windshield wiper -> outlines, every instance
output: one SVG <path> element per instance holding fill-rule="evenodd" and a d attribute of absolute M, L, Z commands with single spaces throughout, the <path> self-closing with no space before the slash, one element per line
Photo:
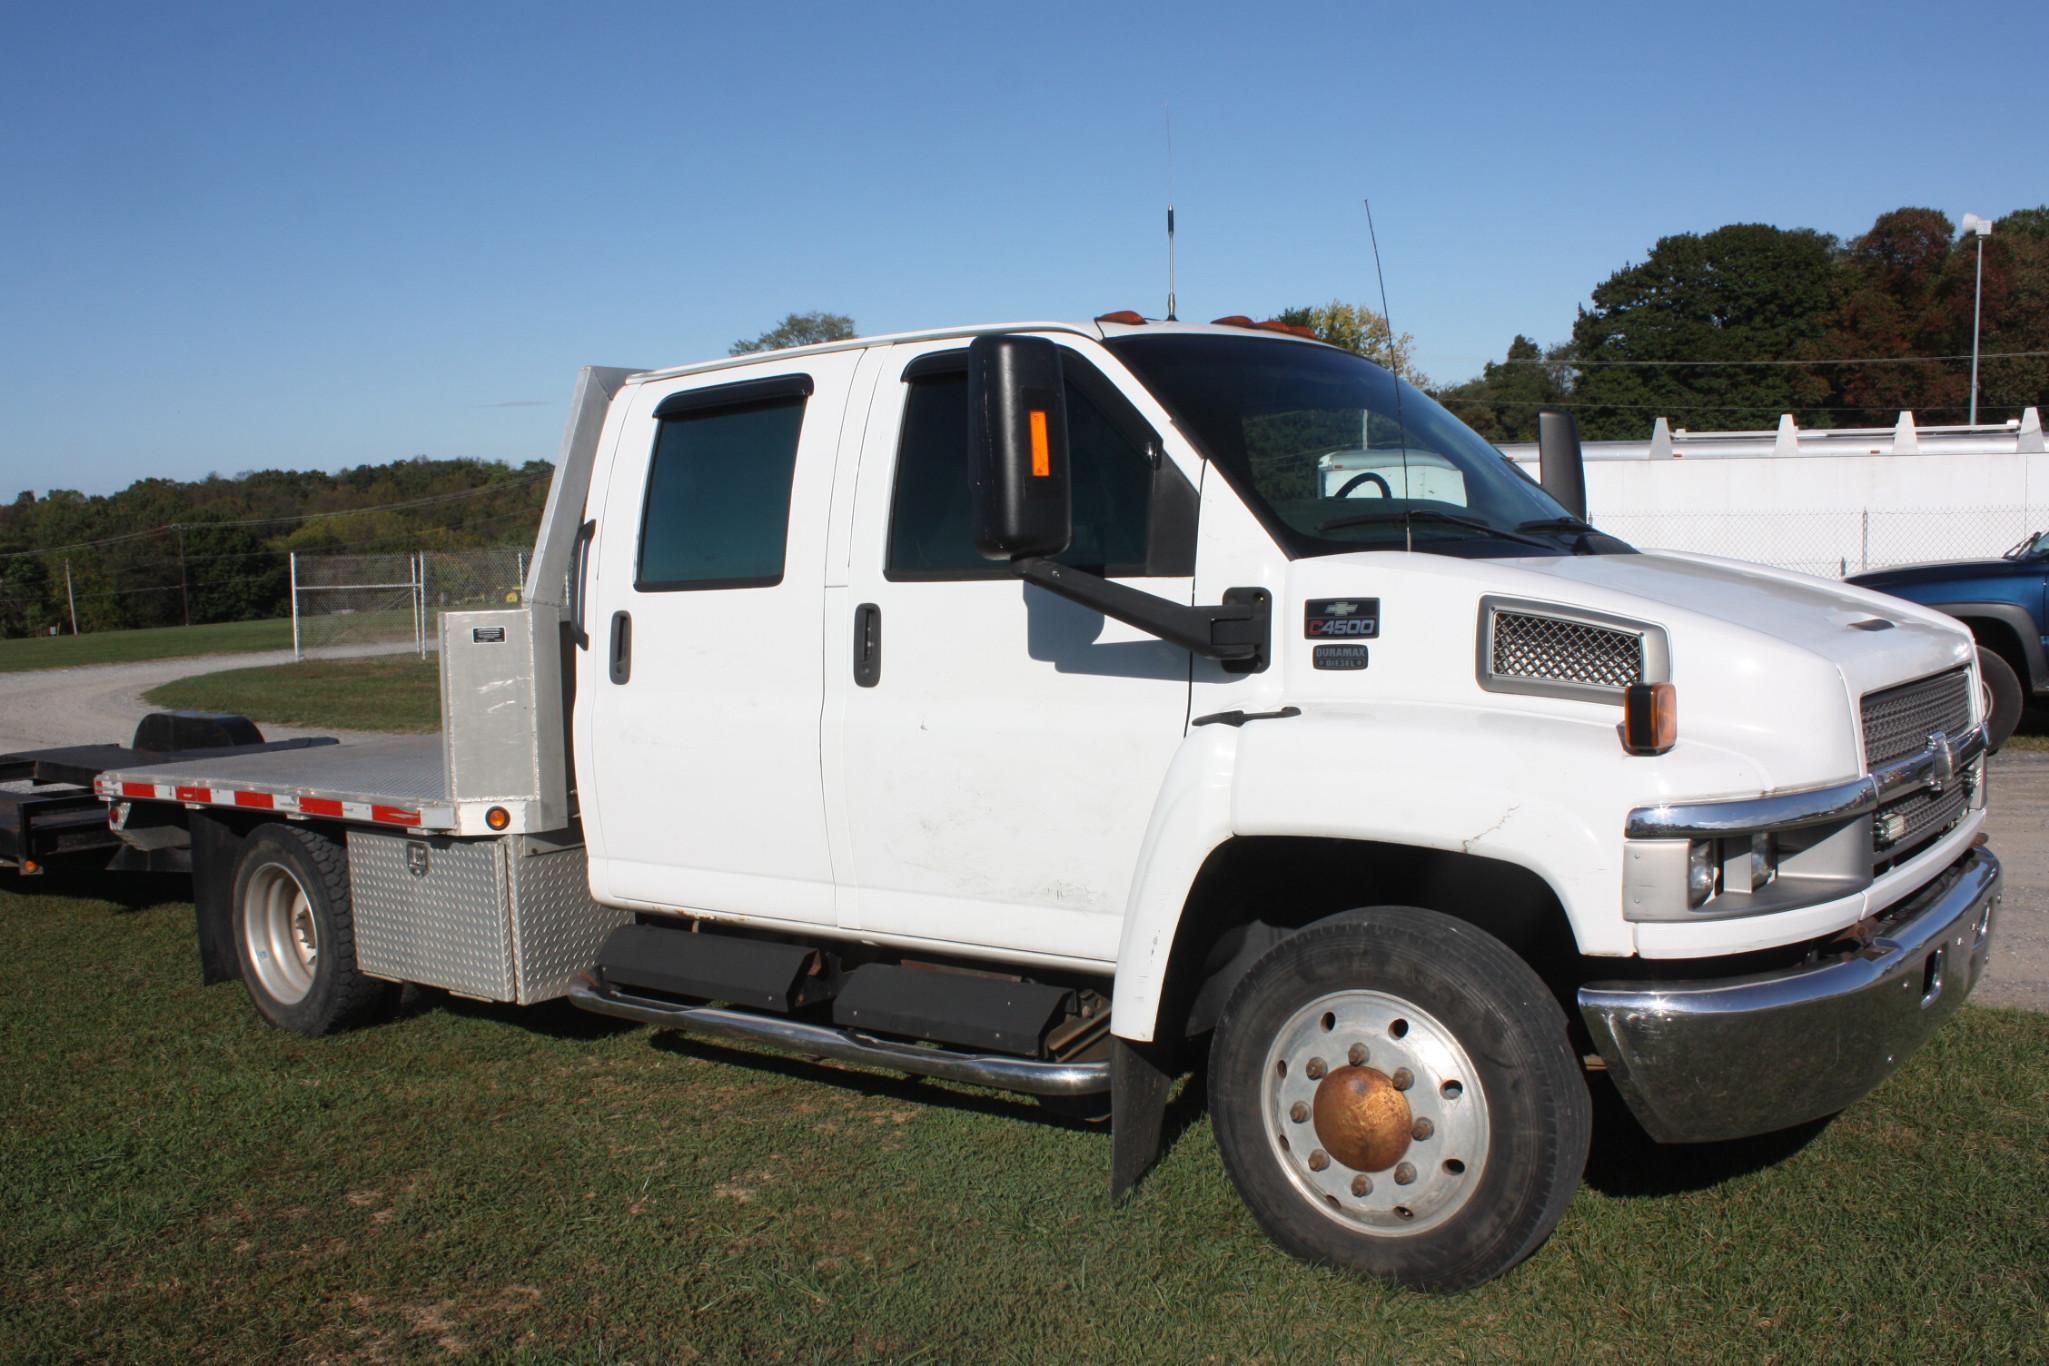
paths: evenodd
<path fill-rule="evenodd" d="M 1566 515 L 1557 517 L 1531 520 L 1519 523 L 1517 529 L 1523 532 L 1557 532 L 1571 534 L 1574 554 L 1592 553 L 1585 538 L 1595 529 L 1581 518 Z"/>
<path fill-rule="evenodd" d="M 1553 543 L 1499 527 L 1480 519 L 1433 509 L 1412 509 L 1407 511 L 1393 510 L 1351 514 L 1327 520 L 1317 525 L 1315 530 L 1320 533 L 1351 526 L 1408 521 L 1419 521 L 1465 528 L 1503 539 L 1515 541 L 1549 550 L 1557 549 Z"/>

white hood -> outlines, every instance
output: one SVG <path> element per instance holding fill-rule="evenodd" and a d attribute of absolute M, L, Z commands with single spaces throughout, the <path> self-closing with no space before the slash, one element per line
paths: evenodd
<path fill-rule="evenodd" d="M 1673 609 L 1757 633 L 1827 659 L 1841 669 L 1852 696 L 1957 666 L 1971 658 L 1971 639 L 1966 629 L 1950 618 L 1910 603 L 1847 584 L 1731 560 L 1669 552 L 1627 555 L 1593 555 L 1515 560 L 1516 569 L 1560 583 L 1560 596 L 1593 607 L 1609 607 L 1613 593 L 1636 601 L 1622 611 L 1662 622 Z M 1877 621 L 1892 623 L 1882 630 L 1858 625 Z"/>

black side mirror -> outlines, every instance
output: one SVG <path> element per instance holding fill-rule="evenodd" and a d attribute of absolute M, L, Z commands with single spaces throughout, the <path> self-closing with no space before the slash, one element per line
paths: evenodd
<path fill-rule="evenodd" d="M 1575 419 L 1569 411 L 1541 410 L 1538 415 L 1539 430 L 1538 437 L 1541 486 L 1573 516 L 1584 521 L 1587 513 L 1583 455 Z"/>
<path fill-rule="evenodd" d="M 969 346 L 969 428 L 977 550 L 986 557 L 1005 560 L 1055 556 L 1067 548 L 1071 539 L 1071 488 L 1063 380 L 1058 348 L 1049 340 L 1011 335 L 977 337 Z"/>

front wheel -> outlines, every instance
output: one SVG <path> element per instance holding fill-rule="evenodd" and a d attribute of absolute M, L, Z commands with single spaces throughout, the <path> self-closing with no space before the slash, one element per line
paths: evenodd
<path fill-rule="evenodd" d="M 1976 653 L 1984 696 L 1986 722 L 1989 735 L 1988 751 L 1996 753 L 2017 728 L 2025 702 L 2022 685 L 2014 669 L 1996 652 L 1980 646 Z"/>
<path fill-rule="evenodd" d="M 1240 1194 L 1268 1235 L 1293 1255 L 1422 1289 L 1454 1292 L 1508 1271 L 1550 1236 L 1577 1188 L 1589 1146 L 1592 1105 L 1562 1012 L 1541 979 L 1499 939 L 1436 912 L 1389 906 L 1347 913 L 1311 925 L 1275 946 L 1239 981 L 1219 1020 L 1211 1066 L 1212 1109 L 1220 1150 Z"/>

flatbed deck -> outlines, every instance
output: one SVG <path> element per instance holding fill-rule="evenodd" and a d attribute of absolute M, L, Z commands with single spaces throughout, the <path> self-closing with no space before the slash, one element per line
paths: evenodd
<path fill-rule="evenodd" d="M 449 796 L 440 734 L 336 743 L 313 751 L 287 750 L 216 757 L 190 757 L 101 771 L 94 781 L 97 794 L 107 800 L 173 801 L 189 808 L 216 807 L 268 811 L 289 817 L 345 820 L 428 831 L 451 831 L 457 828 L 457 809 Z"/>

